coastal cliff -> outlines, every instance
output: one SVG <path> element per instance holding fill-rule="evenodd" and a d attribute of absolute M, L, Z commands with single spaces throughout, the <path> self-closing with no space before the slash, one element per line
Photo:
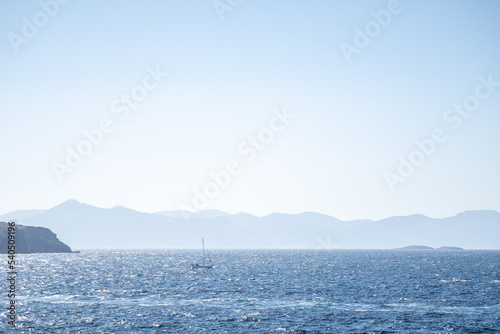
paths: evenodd
<path fill-rule="evenodd" d="M 15 249 L 17 254 L 26 253 L 71 253 L 72 251 L 70 247 L 60 241 L 54 233 L 47 228 L 39 227 L 16 225 L 15 228 Z M 8 230 L 9 225 L 5 222 L 0 222 L 0 253 L 7 254 Z"/>

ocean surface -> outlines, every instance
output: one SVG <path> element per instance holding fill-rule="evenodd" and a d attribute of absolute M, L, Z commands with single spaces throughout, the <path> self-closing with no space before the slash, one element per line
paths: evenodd
<path fill-rule="evenodd" d="M 42 254 L 18 255 L 17 304 L 16 332 L 51 333 L 311 333 L 500 333 L 500 251 L 320 250 L 214 250 L 210 253 L 215 263 L 214 269 L 190 269 L 190 262 L 201 260 L 200 250 L 87 250 L 77 254 Z M 0 285 L 3 309 L 1 318 L 0 331 L 7 332 L 9 328 L 5 310 L 8 304 L 6 279 Z M 5 254 L 4 271 L 6 276 L 7 259 Z"/>

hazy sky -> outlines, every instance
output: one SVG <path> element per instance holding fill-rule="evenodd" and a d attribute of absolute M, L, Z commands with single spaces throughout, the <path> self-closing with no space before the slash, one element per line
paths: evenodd
<path fill-rule="evenodd" d="M 500 3 L 496 1 L 302 1 L 233 0 L 205 1 L 67 1 L 0 1 L 0 111 L 0 141 L 1 173 L 0 214 L 18 209 L 49 208 L 70 198 L 106 208 L 118 204 L 143 211 L 176 210 L 186 205 L 195 209 L 218 209 L 234 213 L 242 211 L 260 215 L 275 212 L 317 211 L 344 219 L 373 218 L 420 213 L 435 217 L 449 216 L 465 210 L 486 209 L 500 210 L 500 130 Z M 211 173 L 219 175 L 219 186 L 212 182 Z M 426 145 L 418 153 L 417 140 Z M 82 132 L 90 131 L 94 144 Z"/>

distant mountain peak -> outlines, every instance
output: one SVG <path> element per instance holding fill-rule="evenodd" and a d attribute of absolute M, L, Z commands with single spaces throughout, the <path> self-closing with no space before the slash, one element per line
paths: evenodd
<path fill-rule="evenodd" d="M 56 206 L 76 205 L 81 204 L 82 204 L 82 203 L 74 199 L 70 199 L 68 200 L 67 200 L 63 202 Z"/>
<path fill-rule="evenodd" d="M 457 214 L 456 216 L 476 215 L 478 214 L 485 215 L 489 215 L 493 216 L 500 215 L 500 213 L 494 210 L 469 210 Z"/>
<path fill-rule="evenodd" d="M 49 211 L 57 211 L 78 210 L 82 210 L 89 207 L 96 208 L 92 206 L 84 203 L 82 203 L 74 199 L 70 199 L 63 202 L 55 206 L 48 210 Z"/>
<path fill-rule="evenodd" d="M 129 208 L 121 205 L 115 205 L 110 208 L 112 211 L 113 209 L 116 210 L 133 210 Z"/>

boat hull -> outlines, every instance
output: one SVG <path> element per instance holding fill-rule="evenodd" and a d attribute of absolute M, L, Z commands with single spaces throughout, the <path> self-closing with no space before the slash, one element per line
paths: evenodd
<path fill-rule="evenodd" d="M 192 269 L 212 269 L 213 267 L 213 265 L 198 265 L 194 264 L 196 265 L 192 265 Z"/>

